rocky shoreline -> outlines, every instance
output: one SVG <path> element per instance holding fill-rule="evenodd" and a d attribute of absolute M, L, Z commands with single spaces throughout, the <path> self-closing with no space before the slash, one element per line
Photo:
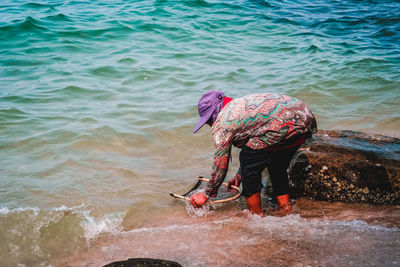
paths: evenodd
<path fill-rule="evenodd" d="M 289 169 L 289 181 L 291 188 L 291 196 L 295 198 L 306 197 L 317 200 L 338 201 L 356 203 L 389 204 L 400 205 L 400 139 L 381 135 L 374 135 L 351 131 L 319 131 L 312 139 L 301 147 L 295 157 Z M 267 194 L 272 192 L 267 188 Z"/>

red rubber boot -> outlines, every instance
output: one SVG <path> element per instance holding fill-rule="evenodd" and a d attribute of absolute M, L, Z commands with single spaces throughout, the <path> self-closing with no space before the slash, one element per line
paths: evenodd
<path fill-rule="evenodd" d="M 251 213 L 256 214 L 262 217 L 264 217 L 264 214 L 261 208 L 261 196 L 260 192 L 258 192 L 246 198 L 246 203 L 247 201 L 248 208 Z"/>
<path fill-rule="evenodd" d="M 280 216 L 284 216 L 290 214 L 292 210 L 291 207 L 289 199 L 289 194 L 284 194 L 286 195 L 281 195 L 276 197 L 278 206 L 278 211 L 277 209 L 276 215 Z"/>

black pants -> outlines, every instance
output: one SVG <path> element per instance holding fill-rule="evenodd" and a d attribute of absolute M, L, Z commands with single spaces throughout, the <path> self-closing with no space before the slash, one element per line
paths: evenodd
<path fill-rule="evenodd" d="M 290 193 L 289 192 L 287 169 L 293 157 L 299 146 L 287 149 L 276 151 L 270 151 L 254 150 L 245 146 L 241 151 L 239 156 L 242 179 L 242 184 L 243 190 L 242 195 L 248 197 L 261 191 L 262 187 L 261 178 L 262 180 L 261 173 L 267 166 L 272 186 L 274 196 L 277 196 Z"/>

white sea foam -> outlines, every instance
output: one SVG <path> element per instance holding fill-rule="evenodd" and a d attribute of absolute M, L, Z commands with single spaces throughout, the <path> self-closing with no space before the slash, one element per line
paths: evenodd
<path fill-rule="evenodd" d="M 17 214 L 21 220 L 26 220 L 28 215 L 29 219 L 26 223 L 32 227 L 25 226 L 20 229 L 15 227 L 8 230 L 8 233 L 15 236 L 28 235 L 35 239 L 34 235 L 39 235 L 40 231 L 44 227 L 48 227 L 52 223 L 56 223 L 65 216 L 64 211 L 70 211 L 81 219 L 81 223 L 76 226 L 78 227 L 82 227 L 86 241 L 89 241 L 104 233 L 116 233 L 122 230 L 122 226 L 121 225 L 125 212 L 119 212 L 107 214 L 100 218 L 96 218 L 90 214 L 92 209 L 89 209 L 87 204 L 83 203 L 77 206 L 68 207 L 63 205 L 49 209 L 42 209 L 35 207 L 22 207 L 16 208 L 0 207 L 0 216 L 7 216 L 13 214 Z M 32 230 L 35 232 L 26 233 L 27 228 Z"/>
<path fill-rule="evenodd" d="M 21 213 L 25 212 L 29 213 L 33 213 L 34 216 L 38 216 L 37 215 L 40 211 L 40 209 L 36 207 L 21 207 L 10 209 L 7 207 L 4 207 L 0 208 L 0 215 L 7 215 L 11 213 Z"/>
<path fill-rule="evenodd" d="M 10 211 L 7 207 L 3 207 L 1 208 L 0 209 L 0 215 L 5 215 L 9 213 Z"/>
<path fill-rule="evenodd" d="M 202 207 L 198 208 L 193 207 L 193 206 L 190 201 L 185 201 L 185 208 L 188 214 L 193 216 L 200 217 L 205 217 L 213 213 L 215 207 L 218 207 L 218 204 L 210 204 L 206 202 Z M 191 197 L 194 194 L 205 191 L 202 189 L 198 189 L 191 192 L 191 194 L 187 197 Z"/>
<path fill-rule="evenodd" d="M 122 222 L 125 212 L 119 212 L 97 216 L 91 214 L 92 208 L 85 204 L 78 205 L 70 207 L 65 205 L 47 209 L 42 209 L 35 207 L 21 207 L 17 208 L 3 207 L 0 208 L 0 222 L 5 228 L 4 234 L 6 241 L 0 244 L 0 248 L 4 253 L 0 252 L 2 256 L 6 255 L 11 258 L 15 259 L 14 263 L 21 257 L 26 257 L 27 255 L 33 259 L 38 259 L 34 266 L 41 266 L 40 259 L 44 259 L 43 266 L 49 266 L 48 259 L 53 256 L 49 252 L 49 241 L 52 245 L 55 236 L 58 239 L 62 240 L 55 249 L 56 250 L 63 246 L 65 253 L 71 253 L 76 249 L 92 245 L 90 241 L 103 234 L 114 234 L 122 232 Z M 27 264 L 23 261 L 19 261 L 20 264 Z"/>
<path fill-rule="evenodd" d="M 244 251 L 238 259 L 237 266 L 258 265 L 262 261 L 276 263 L 287 258 L 281 256 L 287 252 L 293 253 L 288 259 L 288 264 L 299 262 L 316 266 L 321 262 L 321 266 L 334 264 L 336 256 L 340 261 L 340 266 L 353 262 L 357 267 L 365 259 L 372 259 L 377 256 L 382 259 L 394 252 L 393 246 L 400 235 L 400 230 L 395 228 L 379 227 L 369 225 L 362 221 L 341 221 L 318 219 L 306 219 L 296 215 L 290 215 L 282 218 L 271 216 L 261 217 L 244 212 L 244 216 L 233 216 L 227 219 L 199 218 L 186 218 L 186 223 L 149 227 L 140 227 L 124 232 L 116 233 L 120 238 L 116 238 L 101 249 L 101 253 L 105 252 L 122 257 L 128 252 L 134 255 L 160 255 L 172 258 L 180 253 L 188 256 L 180 259 L 185 266 L 193 266 L 193 261 L 205 266 L 213 262 L 230 262 L 230 254 L 226 251 L 233 251 L 238 254 L 240 250 Z M 369 250 L 371 246 L 376 249 L 371 256 L 367 255 L 359 261 L 358 254 Z M 273 261 L 268 251 L 280 257 L 277 262 Z M 127 249 L 127 244 L 138 242 L 134 248 Z M 252 251 L 254 246 L 267 248 L 263 250 Z M 259 257 L 260 262 L 254 261 L 254 257 Z M 347 256 L 346 247 L 350 248 Z M 171 248 L 171 243 L 177 244 Z M 210 255 L 211 259 L 203 256 Z M 389 257 L 396 258 L 395 254 Z M 94 257 L 90 252 L 89 257 Z"/>
<path fill-rule="evenodd" d="M 68 211 L 79 210 L 87 206 L 87 205 L 83 203 L 77 206 L 69 207 L 68 207 L 64 205 L 63 205 L 59 207 L 53 208 L 50 210 L 55 211 Z"/>
<path fill-rule="evenodd" d="M 301 236 L 302 233 L 313 234 L 319 236 L 331 235 L 333 233 L 341 233 L 347 231 L 363 234 L 366 232 L 375 233 L 381 233 L 390 232 L 398 234 L 400 233 L 400 229 L 368 224 L 364 221 L 360 220 L 343 221 L 339 220 L 317 219 L 308 220 L 297 214 L 293 214 L 284 217 L 266 216 L 263 218 L 255 215 L 251 216 L 249 222 L 252 228 L 256 228 L 264 232 L 274 233 L 277 232 L 283 233 L 288 232 L 293 238 L 297 235 Z M 297 229 L 294 231 L 291 229 Z"/>
<path fill-rule="evenodd" d="M 209 203 L 208 205 L 207 203 L 200 208 L 194 208 L 192 204 L 188 201 L 185 202 L 185 207 L 188 214 L 191 215 L 198 217 L 205 217 L 213 213 L 212 207 Z"/>
<path fill-rule="evenodd" d="M 124 212 L 120 212 L 108 214 L 101 218 L 95 218 L 91 216 L 89 211 L 83 211 L 81 214 L 83 215 L 84 219 L 81 224 L 84 230 L 86 240 L 89 241 L 97 237 L 101 234 L 106 233 L 110 233 L 114 234 L 119 232 L 123 229 L 121 224 L 125 214 Z"/>
<path fill-rule="evenodd" d="M 48 212 L 53 213 L 51 212 L 70 211 L 78 211 L 87 206 L 87 205 L 83 203 L 77 206 L 69 207 L 68 207 L 64 205 L 57 207 L 49 209 L 41 209 L 37 207 L 19 207 L 15 208 L 1 207 L 0 210 L 0 215 L 7 215 L 11 213 L 24 213 L 24 212 L 28 213 L 32 213 L 37 216 L 40 212 Z"/>

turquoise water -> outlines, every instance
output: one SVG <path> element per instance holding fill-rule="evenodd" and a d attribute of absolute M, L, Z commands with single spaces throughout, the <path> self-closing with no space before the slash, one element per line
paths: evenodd
<path fill-rule="evenodd" d="M 118 232 L 122 226 L 133 228 L 135 224 L 179 206 L 164 193 L 184 188 L 190 178 L 209 173 L 213 145 L 207 129 L 203 129 L 195 136 L 191 135 L 198 118 L 196 105 L 199 97 L 208 89 L 221 89 L 230 97 L 239 97 L 249 93 L 270 92 L 289 94 L 305 101 L 316 116 L 320 129 L 347 129 L 400 136 L 400 1 L 216 1 L 193 0 L 179 1 L 4 1 L 0 3 L 0 152 L 0 239 L 7 240 L 0 246 L 5 263 L 41 264 L 71 254 L 76 247 L 87 248 L 87 242 L 100 234 Z M 59 241 L 48 247 L 47 242 L 56 236 Z M 66 243 L 70 244 L 63 252 L 60 248 Z"/>

